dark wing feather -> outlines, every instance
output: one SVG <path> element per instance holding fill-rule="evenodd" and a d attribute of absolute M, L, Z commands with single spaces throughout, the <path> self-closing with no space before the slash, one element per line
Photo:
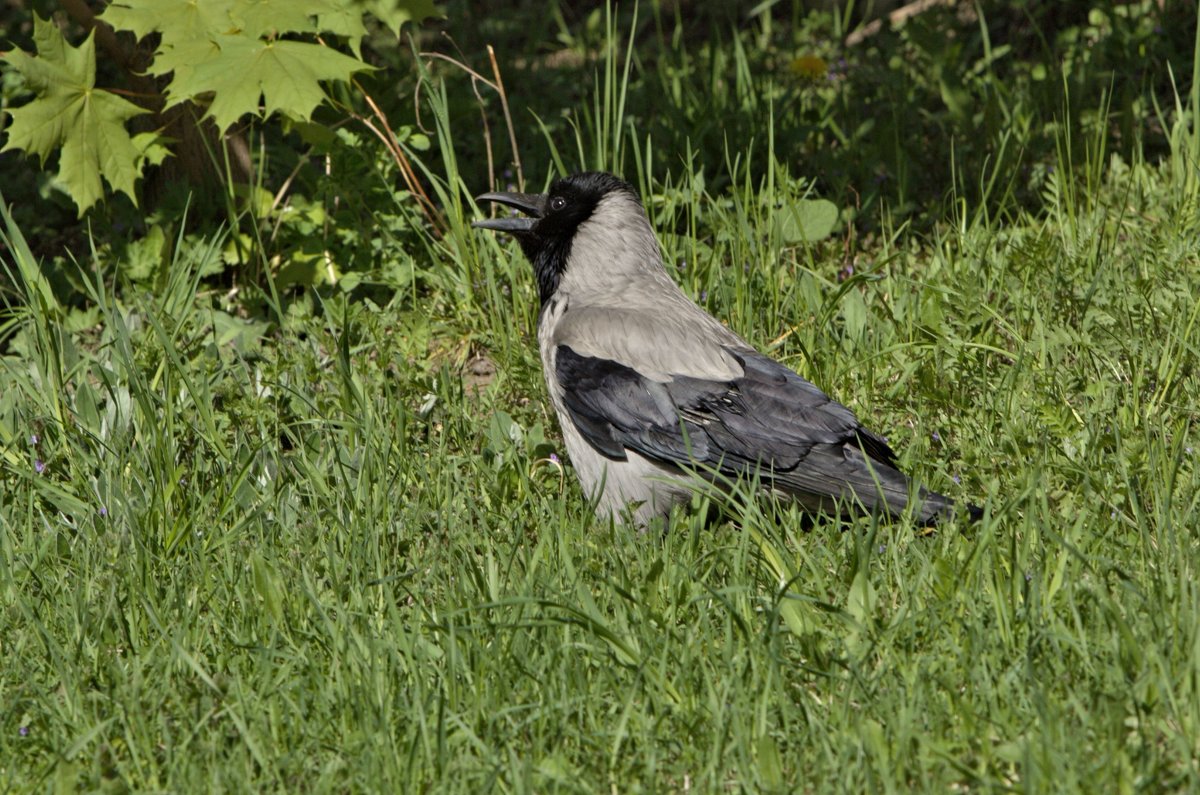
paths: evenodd
<path fill-rule="evenodd" d="M 576 426 L 587 441 L 597 450 L 610 459 L 623 460 L 627 458 L 626 449 L 633 449 L 665 463 L 679 463 L 707 458 L 706 451 L 694 451 L 689 448 L 681 425 L 678 405 L 667 386 L 645 378 L 632 368 L 611 360 L 581 356 L 567 345 L 557 347 L 555 361 L 557 378 L 564 391 L 564 402 Z"/>
<path fill-rule="evenodd" d="M 908 482 L 895 467 L 895 455 L 884 440 L 861 426 L 853 414 L 793 371 L 752 351 L 729 351 L 743 364 L 744 374 L 728 382 L 681 376 L 664 383 L 648 379 L 623 363 L 581 355 L 565 344 L 556 348 L 556 373 L 567 411 L 589 444 L 610 459 L 624 459 L 630 449 L 667 465 L 708 467 L 731 477 L 758 472 L 775 487 L 826 505 L 830 500 L 856 498 L 870 508 L 878 506 L 898 513 L 908 500 Z M 930 512 L 949 505 L 943 498 L 928 494 Z"/>

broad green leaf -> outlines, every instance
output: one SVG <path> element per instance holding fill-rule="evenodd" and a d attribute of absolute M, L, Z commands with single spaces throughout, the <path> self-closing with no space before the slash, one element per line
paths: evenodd
<path fill-rule="evenodd" d="M 136 134 L 132 140 L 146 162 L 151 165 L 159 165 L 172 153 L 163 142 L 170 140 L 156 133 L 149 132 Z"/>
<path fill-rule="evenodd" d="M 855 574 L 850 586 L 846 601 L 846 611 L 855 621 L 864 626 L 869 624 L 874 613 L 876 605 L 876 598 L 875 591 L 871 583 L 868 569 L 865 565 L 860 567 Z"/>
<path fill-rule="evenodd" d="M 323 251 L 301 251 L 291 252 L 286 262 L 279 269 L 275 276 L 275 285 L 278 290 L 297 285 L 309 287 L 325 284 L 336 284 L 339 280 L 339 271 L 335 264 L 328 260 Z"/>
<path fill-rule="evenodd" d="M 268 322 L 243 319 L 219 310 L 212 310 L 211 315 L 213 337 L 217 347 L 223 349 L 229 346 L 244 354 L 259 349 L 263 338 L 270 326 Z"/>
<path fill-rule="evenodd" d="M 849 289 L 844 294 L 840 303 L 840 309 L 843 319 L 847 337 L 851 340 L 861 340 L 865 334 L 868 323 L 868 311 L 866 303 L 861 292 L 856 289 Z"/>
<path fill-rule="evenodd" d="M 256 592 L 263 601 L 268 613 L 277 624 L 283 621 L 283 605 L 282 588 L 278 577 L 262 556 L 257 553 L 252 553 L 250 557 L 252 580 Z"/>
<path fill-rule="evenodd" d="M 81 426 L 99 438 L 103 438 L 105 434 L 95 390 L 91 386 L 86 379 L 81 379 L 75 386 L 73 417 Z"/>
<path fill-rule="evenodd" d="M 356 0 L 356 4 L 363 8 L 382 22 L 398 37 L 400 29 L 404 23 L 411 21 L 419 22 L 429 17 L 442 16 L 431 0 Z"/>
<path fill-rule="evenodd" d="M 277 112 L 292 118 L 308 120 L 316 106 L 326 97 L 319 82 L 325 80 L 348 81 L 354 72 L 373 68 L 362 62 L 324 46 L 288 40 L 266 41 L 242 35 L 219 37 L 219 55 L 197 65 L 185 76 L 177 73 L 169 89 L 169 106 L 210 93 L 213 97 L 207 113 L 223 132 L 246 113 L 261 113 L 265 117 Z"/>
<path fill-rule="evenodd" d="M 117 29 L 131 31 L 140 38 L 155 32 L 161 33 L 163 47 L 177 47 L 233 31 L 234 25 L 230 15 L 235 6 L 240 4 L 235 0 L 159 0 L 117 0 L 106 8 L 100 18 Z"/>
<path fill-rule="evenodd" d="M 115 190 L 125 193 L 136 205 L 135 182 L 140 175 L 143 162 L 140 151 L 123 125 L 124 121 L 145 111 L 117 96 L 103 91 L 94 91 L 66 110 L 71 113 L 66 122 L 71 131 L 63 142 L 60 157 L 59 179 L 66 185 L 82 211 L 103 197 L 101 175 Z"/>
<path fill-rule="evenodd" d="M 233 191 L 238 200 L 240 207 L 244 207 L 250 210 L 252 217 L 260 219 L 271 217 L 275 203 L 275 198 L 273 193 L 257 185 L 234 185 Z"/>
<path fill-rule="evenodd" d="M 289 32 L 308 33 L 320 32 L 315 23 L 317 16 L 334 12 L 341 3 L 330 0 L 254 0 L 254 2 L 236 2 L 230 14 L 239 27 L 239 32 L 245 35 L 258 38 Z"/>
<path fill-rule="evenodd" d="M 782 787 L 784 783 L 784 777 L 782 760 L 778 747 L 773 738 L 767 734 L 759 738 L 757 745 L 757 758 L 759 769 L 765 783 L 770 787 L 775 788 Z"/>
<path fill-rule="evenodd" d="M 336 132 L 326 125 L 316 123 L 291 121 L 285 124 L 285 130 L 297 133 L 303 142 L 317 148 L 323 152 L 328 152 L 337 140 Z"/>
<path fill-rule="evenodd" d="M 971 93 L 955 80 L 950 78 L 943 72 L 938 75 L 938 87 L 944 103 L 953 116 L 959 119 L 968 119 L 975 105 Z"/>
<path fill-rule="evenodd" d="M 144 237 L 130 243 L 117 261 L 118 270 L 132 281 L 146 281 L 154 278 L 162 267 L 169 262 L 169 245 L 167 237 L 161 225 L 155 224 L 149 229 Z"/>
<path fill-rule="evenodd" d="M 62 329 L 68 333 L 75 334 L 96 328 L 101 321 L 100 310 L 96 305 L 84 307 L 75 307 L 67 310 L 62 322 Z"/>
<path fill-rule="evenodd" d="M 70 47 L 57 27 L 49 20 L 43 20 L 35 14 L 34 27 L 34 43 L 38 56 L 31 56 L 20 50 L 14 50 L 4 57 L 23 74 L 27 84 L 36 94 L 40 95 L 64 84 L 93 87 L 95 78 L 94 44 L 90 36 L 80 48 Z"/>
<path fill-rule="evenodd" d="M 318 16 L 318 29 L 344 37 L 355 54 L 361 56 L 361 40 L 367 32 L 363 21 L 364 13 L 369 13 L 381 21 L 397 36 L 403 24 L 409 21 L 419 22 L 427 17 L 442 16 L 431 0 L 348 0 L 348 2 L 333 3 L 334 8 Z"/>
<path fill-rule="evenodd" d="M 177 80 L 192 68 L 219 53 L 214 39 L 223 34 L 233 33 L 238 28 L 231 15 L 235 7 L 244 4 L 234 0 L 205 0 L 199 3 L 192 0 L 116 0 L 100 17 L 117 29 L 131 31 L 140 38 L 156 32 L 162 37 L 153 62 L 147 70 L 150 75 L 162 76 L 175 71 Z"/>
<path fill-rule="evenodd" d="M 140 38 L 155 32 L 161 34 L 161 40 L 153 62 L 147 70 L 150 75 L 162 76 L 176 71 L 176 79 L 186 75 L 194 65 L 205 61 L 219 53 L 214 38 L 235 31 L 237 26 L 230 15 L 238 0 L 206 0 L 202 3 L 191 0 L 117 0 L 100 16 L 116 29 L 132 31 Z"/>
<path fill-rule="evenodd" d="M 327 32 L 345 38 L 349 46 L 357 57 L 361 57 L 361 40 L 366 34 L 366 28 L 363 21 L 363 12 L 359 4 L 339 3 L 329 11 L 319 14 L 317 26 L 320 31 Z"/>
<path fill-rule="evenodd" d="M 176 81 L 187 81 L 191 79 L 192 72 L 197 65 L 208 61 L 220 55 L 220 49 L 215 38 L 198 38 L 190 41 L 171 45 L 161 44 L 153 62 L 147 69 L 147 73 L 154 76 L 163 76 L 174 73 L 172 87 Z M 171 94 L 168 86 L 167 94 Z"/>
<path fill-rule="evenodd" d="M 801 200 L 791 205 L 785 206 L 776 211 L 775 222 L 777 235 L 787 244 L 793 244 L 801 242 L 814 242 L 825 238 L 832 232 L 837 220 L 838 212 L 836 205 L 824 199 Z"/>
<path fill-rule="evenodd" d="M 3 58 L 25 76 L 37 99 L 10 111 L 12 118 L 4 150 L 19 148 L 37 155 L 43 162 L 56 150 L 61 150 L 58 179 L 77 205 L 80 215 L 103 196 L 102 176 L 114 189 L 126 193 L 136 204 L 135 183 L 146 160 L 163 156 L 155 147 L 157 136 L 140 136 L 136 142 L 124 127 L 124 122 L 147 111 L 110 92 L 95 88 L 94 38 L 91 34 L 79 48 L 70 47 L 54 23 L 35 16 L 35 42 L 39 50 L 36 57 L 15 49 Z"/>

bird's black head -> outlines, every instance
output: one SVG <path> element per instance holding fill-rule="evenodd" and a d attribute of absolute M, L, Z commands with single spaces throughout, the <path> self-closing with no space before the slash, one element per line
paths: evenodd
<path fill-rule="evenodd" d="M 636 200 L 636 193 L 630 184 L 611 174 L 603 172 L 587 172 L 572 175 L 553 182 L 547 194 L 487 193 L 476 197 L 477 202 L 489 201 L 504 204 L 525 213 L 527 217 L 511 217 L 474 221 L 473 227 L 507 232 L 515 236 L 533 267 L 538 282 L 540 299 L 544 305 L 555 293 L 568 262 L 574 237 L 580 225 L 590 219 L 602 198 L 616 192 L 622 192 Z"/>

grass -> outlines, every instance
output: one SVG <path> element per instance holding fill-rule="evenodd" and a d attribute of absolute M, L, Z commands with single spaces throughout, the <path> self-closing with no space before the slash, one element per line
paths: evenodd
<path fill-rule="evenodd" d="M 578 145 L 549 147 L 527 168 L 541 177 L 554 157 L 613 158 L 613 130 L 626 129 L 625 174 L 640 185 L 675 277 L 716 316 L 847 403 L 900 451 L 905 468 L 936 488 L 986 507 L 982 523 L 927 536 L 905 521 L 818 522 L 807 532 L 789 509 L 743 500 L 730 519 L 709 527 L 689 513 L 664 537 L 594 522 L 561 452 L 532 341 L 537 296 L 516 247 L 466 228 L 479 187 L 461 175 L 450 108 L 431 100 L 445 130 L 423 163 L 447 215 L 448 235 L 424 240 L 421 284 L 381 302 L 338 290 L 292 297 L 276 325 L 246 314 L 207 282 L 225 240 L 211 231 L 204 246 L 178 245 L 160 290 L 115 288 L 82 259 L 71 277 L 88 296 L 85 320 L 58 303 L 12 224 L 5 234 L 5 266 L 21 294 L 8 305 L 0 380 L 0 787 L 13 791 L 614 791 L 1195 791 L 1200 785 L 1200 619 L 1198 489 L 1200 195 L 1191 98 L 1183 98 L 1163 159 L 1117 156 L 1066 136 L 1034 206 L 978 200 L 988 190 L 960 190 L 926 232 L 882 211 L 836 238 L 809 244 L 790 237 L 778 214 L 814 188 L 768 140 L 664 167 L 622 114 L 623 93 L 600 84 L 591 122 L 578 126 Z M 495 378 L 477 390 L 464 375 L 466 360 L 483 352 L 498 366 Z M 625 85 L 625 50 L 613 45 L 606 79 Z M 996 175 L 982 166 L 961 181 L 984 186 Z"/>

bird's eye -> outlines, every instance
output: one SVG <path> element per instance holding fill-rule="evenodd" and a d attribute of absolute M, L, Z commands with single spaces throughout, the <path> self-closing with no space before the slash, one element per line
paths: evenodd
<path fill-rule="evenodd" d="M 566 199 L 560 196 L 552 197 L 549 203 L 549 208 L 553 211 L 558 211 L 563 209 L 567 205 Z"/>

